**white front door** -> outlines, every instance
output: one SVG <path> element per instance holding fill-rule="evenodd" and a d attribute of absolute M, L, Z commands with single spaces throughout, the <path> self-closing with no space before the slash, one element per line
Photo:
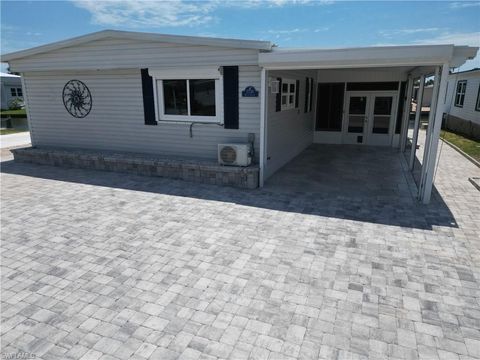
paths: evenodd
<path fill-rule="evenodd" d="M 348 144 L 365 144 L 366 132 L 368 122 L 369 102 L 369 98 L 368 94 L 349 94 L 346 98 L 346 110 L 347 108 L 345 119 L 343 126 L 343 143 Z"/>
<path fill-rule="evenodd" d="M 352 92 L 347 94 L 345 106 L 346 106 L 345 116 L 343 130 L 343 143 L 348 144 L 361 144 L 379 146 L 391 146 L 395 123 L 396 93 L 388 92 Z"/>

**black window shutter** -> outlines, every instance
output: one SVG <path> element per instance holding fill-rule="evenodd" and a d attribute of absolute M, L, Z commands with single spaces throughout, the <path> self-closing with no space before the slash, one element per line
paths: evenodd
<path fill-rule="evenodd" d="M 152 78 L 149 74 L 147 69 L 141 69 L 142 89 L 143 98 L 144 114 L 144 121 L 145 125 L 157 125 L 157 122 L 155 118 L 155 102 L 153 88 L 153 82 Z"/>
<path fill-rule="evenodd" d="M 310 80 L 307 76 L 307 78 L 305 78 L 305 98 L 304 109 L 304 113 L 307 113 L 309 110 L 308 97 L 310 90 Z"/>
<path fill-rule="evenodd" d="M 238 66 L 223 66 L 224 106 L 224 128 L 229 129 L 239 129 L 239 83 Z"/>
<path fill-rule="evenodd" d="M 295 91 L 296 89 L 295 96 L 295 108 L 298 108 L 299 106 L 299 101 L 300 81 L 298 80 L 296 80 L 296 84 Z"/>
<path fill-rule="evenodd" d="M 281 105 L 282 87 L 282 80 L 281 78 L 277 78 L 277 81 L 279 81 L 279 85 L 277 94 L 276 95 L 276 100 L 275 111 L 277 112 L 281 111 Z"/>
<path fill-rule="evenodd" d="M 310 113 L 313 109 L 313 97 L 314 83 L 314 79 L 312 78 L 310 78 L 310 96 L 309 111 Z"/>

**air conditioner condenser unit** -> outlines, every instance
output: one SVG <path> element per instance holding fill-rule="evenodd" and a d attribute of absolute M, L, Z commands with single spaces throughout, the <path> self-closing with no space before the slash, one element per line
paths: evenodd
<path fill-rule="evenodd" d="M 249 166 L 252 161 L 252 151 L 251 144 L 238 144 L 232 143 L 230 144 L 218 144 L 218 158 L 219 164 L 223 165 L 238 166 Z"/>

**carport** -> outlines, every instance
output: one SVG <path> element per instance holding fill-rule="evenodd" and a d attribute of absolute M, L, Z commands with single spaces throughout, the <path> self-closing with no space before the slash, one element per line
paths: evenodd
<path fill-rule="evenodd" d="M 415 195 L 420 202 L 429 203 L 433 184 L 448 72 L 450 68 L 458 67 L 476 55 L 478 48 L 449 45 L 378 47 L 321 50 L 317 49 L 277 50 L 259 55 L 259 63 L 262 68 L 261 104 L 260 185 L 271 178 L 271 184 L 280 179 L 270 177 L 287 164 L 284 173 L 290 171 L 290 179 L 301 183 L 302 179 L 317 182 L 319 188 L 327 192 L 330 185 L 338 184 L 334 190 L 347 192 L 355 188 L 346 185 L 356 182 L 378 190 L 396 188 L 403 173 L 394 171 L 397 166 L 385 160 L 385 154 L 407 152 L 407 169 L 413 169 L 411 164 L 416 155 L 420 115 L 420 106 L 415 116 L 414 128 L 409 138 L 408 131 L 414 81 L 419 79 L 421 85 L 417 95 L 421 101 L 423 85 L 426 77 L 433 77 L 434 85 L 420 177 Z M 377 178 L 366 170 L 383 163 L 384 177 Z M 339 172 L 337 164 L 343 164 L 344 168 Z M 330 144 L 331 146 L 315 146 L 311 144 Z M 324 152 L 317 157 L 315 151 Z"/>

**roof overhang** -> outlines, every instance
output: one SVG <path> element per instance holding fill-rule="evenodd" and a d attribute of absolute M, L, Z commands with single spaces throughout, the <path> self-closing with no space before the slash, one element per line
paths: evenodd
<path fill-rule="evenodd" d="M 472 59 L 477 55 L 478 48 L 465 46 L 443 45 L 419 45 L 417 46 L 400 46 L 330 49 L 274 49 L 270 53 L 259 53 L 259 65 L 267 69 L 328 69 L 351 68 L 389 67 L 408 66 L 414 67 L 439 65 L 447 63 L 452 67 L 460 67 L 467 59 Z"/>
<path fill-rule="evenodd" d="M 69 39 L 40 46 L 28 49 L 10 53 L 1 56 L 1 61 L 6 62 L 17 59 L 52 51 L 67 47 L 75 46 L 89 42 L 110 38 L 143 41 L 162 42 L 189 45 L 195 45 L 232 48 L 241 49 L 248 49 L 269 51 L 273 48 L 273 43 L 266 41 L 243 40 L 235 39 L 217 38 L 190 36 L 172 35 L 167 35 L 161 34 L 110 30 L 101 31 Z"/>

